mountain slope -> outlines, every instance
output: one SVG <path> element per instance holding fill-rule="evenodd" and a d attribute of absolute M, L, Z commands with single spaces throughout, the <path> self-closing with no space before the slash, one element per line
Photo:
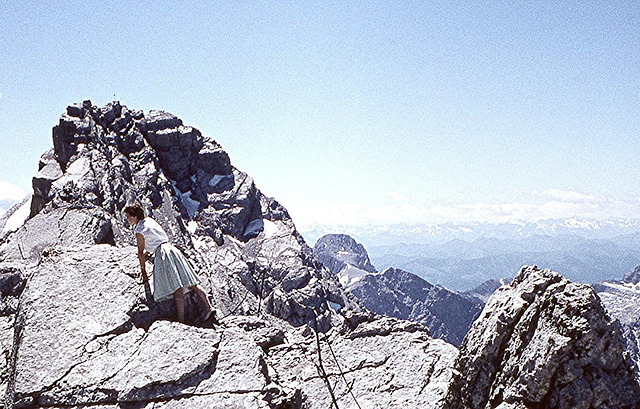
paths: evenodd
<path fill-rule="evenodd" d="M 443 339 L 455 345 L 459 346 L 468 329 L 481 310 L 483 304 L 478 299 L 453 292 L 440 286 L 435 286 L 415 275 L 402 270 L 390 268 L 380 273 L 376 273 L 363 246 L 347 235 L 326 235 L 319 239 L 312 249 L 321 261 L 335 274 L 342 285 L 353 294 L 369 310 L 379 314 L 408 320 L 425 325 L 433 336 Z"/>

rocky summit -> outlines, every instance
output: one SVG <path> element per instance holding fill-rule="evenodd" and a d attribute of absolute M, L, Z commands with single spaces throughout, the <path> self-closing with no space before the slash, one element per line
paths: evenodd
<path fill-rule="evenodd" d="M 33 182 L 32 198 L 3 216 L 0 240 L 0 343 L 6 359 L 1 361 L 0 378 L 5 408 L 291 408 L 370 408 L 441 407 L 458 350 L 445 342 L 431 338 L 422 325 L 376 316 L 362 308 L 315 256 L 298 233 L 286 210 L 275 200 L 260 193 L 253 179 L 232 165 L 228 155 L 217 142 L 167 112 L 132 110 L 115 101 L 100 108 L 88 101 L 69 106 L 53 130 L 53 148 L 42 155 Z M 193 263 L 219 313 L 220 325 L 203 321 L 198 302 L 188 293 L 186 324 L 175 322 L 173 301 L 154 303 L 150 284 L 141 284 L 133 232 L 122 215 L 123 207 L 136 200 L 165 228 L 171 240 Z"/>
<path fill-rule="evenodd" d="M 572 283 L 555 272 L 524 266 L 509 285 L 502 286 L 491 296 L 479 318 L 475 322 L 461 345 L 445 405 L 446 409 L 501 408 L 560 408 L 564 409 L 617 408 L 640 408 L 640 387 L 634 378 L 632 362 L 625 352 L 625 344 L 618 322 L 606 312 L 596 293 L 586 284 Z"/>

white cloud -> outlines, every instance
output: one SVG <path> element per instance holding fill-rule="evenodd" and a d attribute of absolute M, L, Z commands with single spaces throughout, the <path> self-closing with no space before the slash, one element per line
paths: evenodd
<path fill-rule="evenodd" d="M 291 209 L 294 220 L 299 227 L 311 226 L 316 224 L 338 226 L 386 225 L 399 223 L 418 224 L 435 224 L 449 222 L 493 222 L 497 223 L 535 221 L 547 219 L 555 219 L 584 218 L 602 220 L 614 218 L 627 219 L 636 219 L 640 217 L 640 200 L 624 201 L 577 192 L 572 190 L 550 189 L 541 193 L 521 194 L 519 202 L 456 204 L 430 204 L 413 202 L 400 195 L 386 193 L 396 201 L 369 204 L 340 202 L 333 202 L 317 206 L 307 204 L 306 209 L 299 208 Z"/>
<path fill-rule="evenodd" d="M 411 200 L 404 196 L 396 192 L 391 191 L 387 191 L 389 192 L 386 192 L 386 195 L 392 199 L 397 202 L 407 203 L 411 202 Z"/>
<path fill-rule="evenodd" d="M 13 184 L 7 181 L 0 181 L 0 200 L 17 201 L 15 202 L 22 200 L 27 194 L 20 187 Z"/>
<path fill-rule="evenodd" d="M 551 199 L 562 202 L 581 203 L 591 203 L 598 200 L 595 196 L 581 193 L 574 190 L 553 189 L 549 189 L 539 193 L 535 191 L 531 193 L 534 195 L 543 198 Z"/>

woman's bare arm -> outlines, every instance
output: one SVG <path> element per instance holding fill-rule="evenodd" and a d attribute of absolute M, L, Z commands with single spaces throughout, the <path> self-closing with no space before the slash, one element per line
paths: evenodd
<path fill-rule="evenodd" d="M 136 237 L 138 252 L 138 257 L 141 269 L 142 281 L 147 283 L 148 277 L 146 271 L 145 245 L 145 240 L 143 235 L 139 233 L 136 233 Z"/>

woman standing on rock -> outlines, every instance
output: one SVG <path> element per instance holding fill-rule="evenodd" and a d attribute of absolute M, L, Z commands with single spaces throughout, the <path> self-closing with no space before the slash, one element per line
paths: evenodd
<path fill-rule="evenodd" d="M 145 252 L 154 256 L 154 300 L 158 302 L 168 299 L 173 296 L 177 312 L 177 321 L 184 322 L 184 294 L 192 290 L 198 295 L 207 310 L 204 320 L 208 320 L 214 311 L 203 288 L 199 285 L 201 281 L 186 258 L 178 249 L 168 242 L 168 236 L 161 226 L 152 218 L 144 216 L 144 212 L 139 204 L 133 204 L 124 209 L 125 216 L 129 224 L 135 227 L 135 232 L 138 250 L 138 257 L 140 264 L 143 283 L 148 281 L 145 263 Z"/>

